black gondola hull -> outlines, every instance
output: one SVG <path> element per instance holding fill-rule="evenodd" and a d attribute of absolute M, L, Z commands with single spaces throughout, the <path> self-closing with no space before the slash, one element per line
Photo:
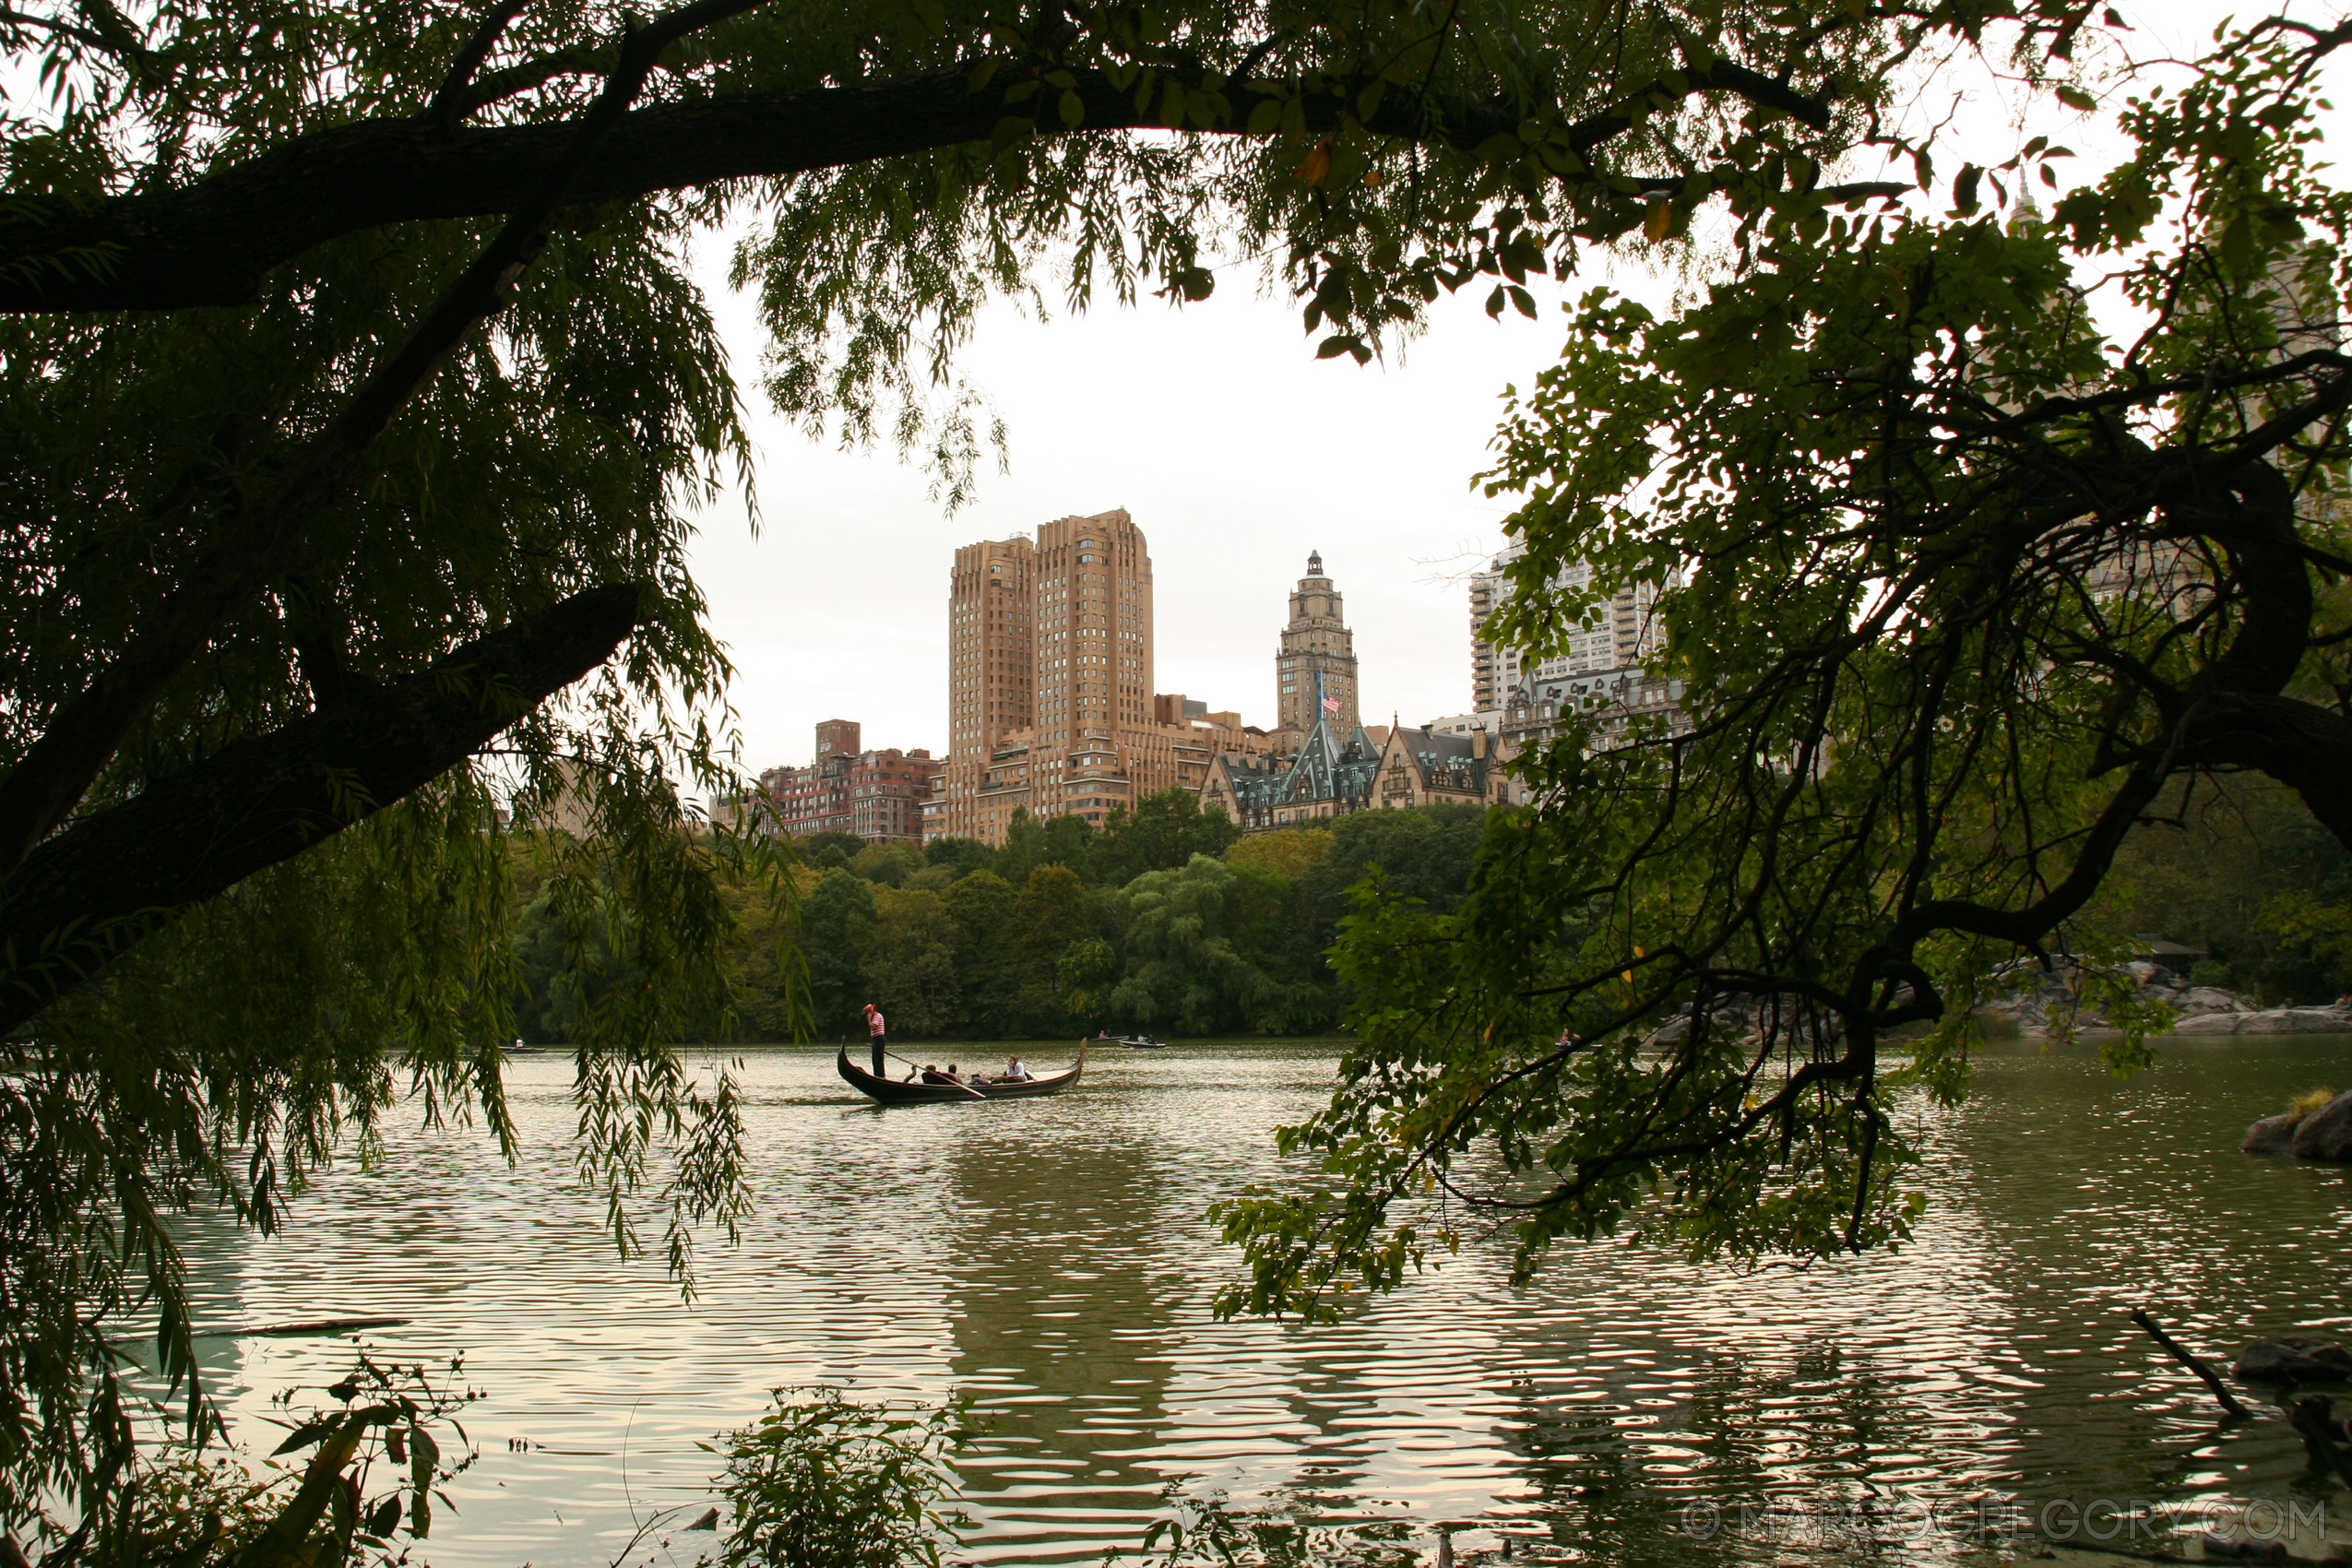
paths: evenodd
<path fill-rule="evenodd" d="M 972 1085 L 968 1090 L 952 1086 L 897 1081 L 876 1075 L 852 1062 L 845 1047 L 837 1057 L 837 1071 L 843 1081 L 876 1101 L 886 1104 L 916 1104 L 1030 1098 L 1058 1093 L 1078 1082 L 1085 1065 L 1085 1049 L 1082 1043 L 1078 1062 L 1062 1073 L 1038 1076 L 1017 1083 Z"/>

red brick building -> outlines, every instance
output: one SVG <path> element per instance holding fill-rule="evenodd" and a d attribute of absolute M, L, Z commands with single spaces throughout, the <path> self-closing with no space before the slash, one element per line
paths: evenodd
<path fill-rule="evenodd" d="M 806 767 L 778 767 L 763 773 L 760 785 L 773 811 L 778 831 L 798 837 L 828 832 L 850 834 L 874 843 L 921 842 L 924 803 L 931 799 L 945 764 L 924 750 L 862 750 L 861 726 L 855 721 L 836 719 L 818 724 L 816 759 Z"/>

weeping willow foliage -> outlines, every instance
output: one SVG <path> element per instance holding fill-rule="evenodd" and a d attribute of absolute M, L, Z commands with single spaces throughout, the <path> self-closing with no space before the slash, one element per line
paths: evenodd
<path fill-rule="evenodd" d="M 756 291 L 771 339 L 760 382 L 779 410 L 850 442 L 886 438 L 930 464 L 952 504 L 993 434 L 953 362 L 983 300 L 1205 299 L 1222 262 L 1259 262 L 1299 296 L 1320 353 L 1366 358 L 1451 288 L 1533 314 L 1528 277 L 1568 272 L 1587 244 L 1669 245 L 1716 199 L 1751 218 L 1847 204 L 1879 188 L 1824 185 L 1822 169 L 1868 129 L 1895 64 L 2007 16 L 2029 37 L 2073 33 L 2089 11 L 2070 0 L 1961 0 L 1926 11 L 1716 0 L 1039 6 L 916 2 L 846 6 L 775 1 L 703 26 L 665 53 L 637 103 L 670 140 L 624 124 L 493 321 L 447 359 L 303 532 L 303 547 L 147 708 L 77 809 L 82 823 L 237 742 L 273 733 L 346 684 L 388 682 L 596 584 L 639 584 L 643 611 L 624 652 L 424 790 L 169 922 L 9 1040 L 0 1123 L 0 1524 L 42 1531 L 56 1506 L 103 1522 L 135 1444 L 122 1370 L 133 1338 L 149 1336 L 204 1430 L 170 1214 L 213 1203 L 266 1230 L 328 1159 L 367 1156 L 387 1115 L 468 1116 L 507 1136 L 498 1066 L 517 974 L 503 938 L 519 862 L 535 856 L 576 970 L 621 954 L 643 984 L 604 988 L 577 1031 L 580 1175 L 604 1188 L 624 1244 L 657 1213 L 682 1274 L 699 1226 L 726 1227 L 743 1203 L 732 1087 L 692 1080 L 664 1042 L 728 1007 L 721 874 L 786 888 L 768 852 L 700 821 L 691 803 L 733 788 L 724 660 L 686 565 L 691 514 L 743 469 L 740 390 L 681 259 L 694 238 L 741 224 L 737 280 Z M 0 125 L 0 742 L 11 776 L 65 707 L 181 585 L 224 520 L 268 488 L 480 250 L 513 196 L 477 131 L 574 126 L 619 58 L 624 7 L 564 0 L 481 9 L 439 0 L 16 7 L 0 18 L 12 92 Z M 390 136 L 447 179 L 387 217 L 343 163 Z M 190 232 L 183 281 L 139 269 Z M 777 137 L 694 133 L 702 111 Z M 61 279 L 81 291 L 70 314 L 38 303 Z"/>
<path fill-rule="evenodd" d="M 722 653 L 707 636 L 685 560 L 690 508 L 715 496 L 744 454 L 740 402 L 705 305 L 681 268 L 682 209 L 648 206 L 587 215 L 554 239 L 495 329 L 469 343 L 375 448 L 363 481 L 312 522 L 302 563 L 232 621 L 148 714 L 81 809 L 92 814 L 239 738 L 266 732 L 313 706 L 302 649 L 329 647 L 350 680 L 386 680 L 597 582 L 649 584 L 652 606 L 623 656 L 561 702 L 529 713 L 486 754 L 404 802 L 178 919 L 40 1018 L 15 1041 L 0 1104 L 0 1522 L 21 1534 L 61 1498 L 102 1523 L 134 1453 L 128 1361 L 141 1338 L 186 1398 L 184 1428 L 200 1435 L 210 1422 L 195 1373 L 172 1212 L 217 1204 L 265 1232 L 328 1160 L 369 1157 L 386 1114 L 469 1117 L 507 1141 L 500 1063 L 521 980 L 505 937 L 518 863 L 545 877 L 575 953 L 625 951 L 647 984 L 607 996 L 583 1028 L 578 1080 L 581 1175 L 608 1192 L 616 1237 L 634 1246 L 650 1204 L 682 1274 L 698 1225 L 728 1226 L 743 1203 L 731 1086 L 695 1083 L 665 1043 L 730 1005 L 719 945 L 731 926 L 713 877 L 767 874 L 761 848 L 713 834 L 688 802 L 730 786 Z M 8 590 L 0 596 L 0 754 L 19 755 L 105 650 L 119 646 L 208 540 L 208 518 L 264 482 L 480 247 L 481 227 L 410 224 L 330 243 L 285 270 L 256 306 L 92 316 L 18 316 L 0 325 L 0 506 Z M 464 18 L 425 8 L 142 15 L 125 22 L 170 54 L 151 74 L 61 65 L 53 99 L 5 127 L 15 188 L 99 191 L 241 156 L 300 130 L 414 102 Z M 587 834 L 517 833 L 561 802 L 589 814 Z"/>

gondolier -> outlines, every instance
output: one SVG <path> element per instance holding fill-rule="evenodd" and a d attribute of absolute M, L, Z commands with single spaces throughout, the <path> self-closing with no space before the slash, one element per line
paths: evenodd
<path fill-rule="evenodd" d="M 886 1076 L 885 1059 L 885 1044 L 886 1035 L 885 1016 L 875 1004 L 869 1003 L 862 1008 L 869 1030 L 873 1075 L 879 1076 Z"/>

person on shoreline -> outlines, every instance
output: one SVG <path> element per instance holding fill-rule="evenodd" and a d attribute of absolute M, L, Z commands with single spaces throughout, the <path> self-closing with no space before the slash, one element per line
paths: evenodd
<path fill-rule="evenodd" d="M 886 1026 L 884 1015 L 874 1004 L 867 1003 L 862 1009 L 869 1031 L 873 1075 L 877 1077 L 886 1077 L 885 1054 Z"/>

